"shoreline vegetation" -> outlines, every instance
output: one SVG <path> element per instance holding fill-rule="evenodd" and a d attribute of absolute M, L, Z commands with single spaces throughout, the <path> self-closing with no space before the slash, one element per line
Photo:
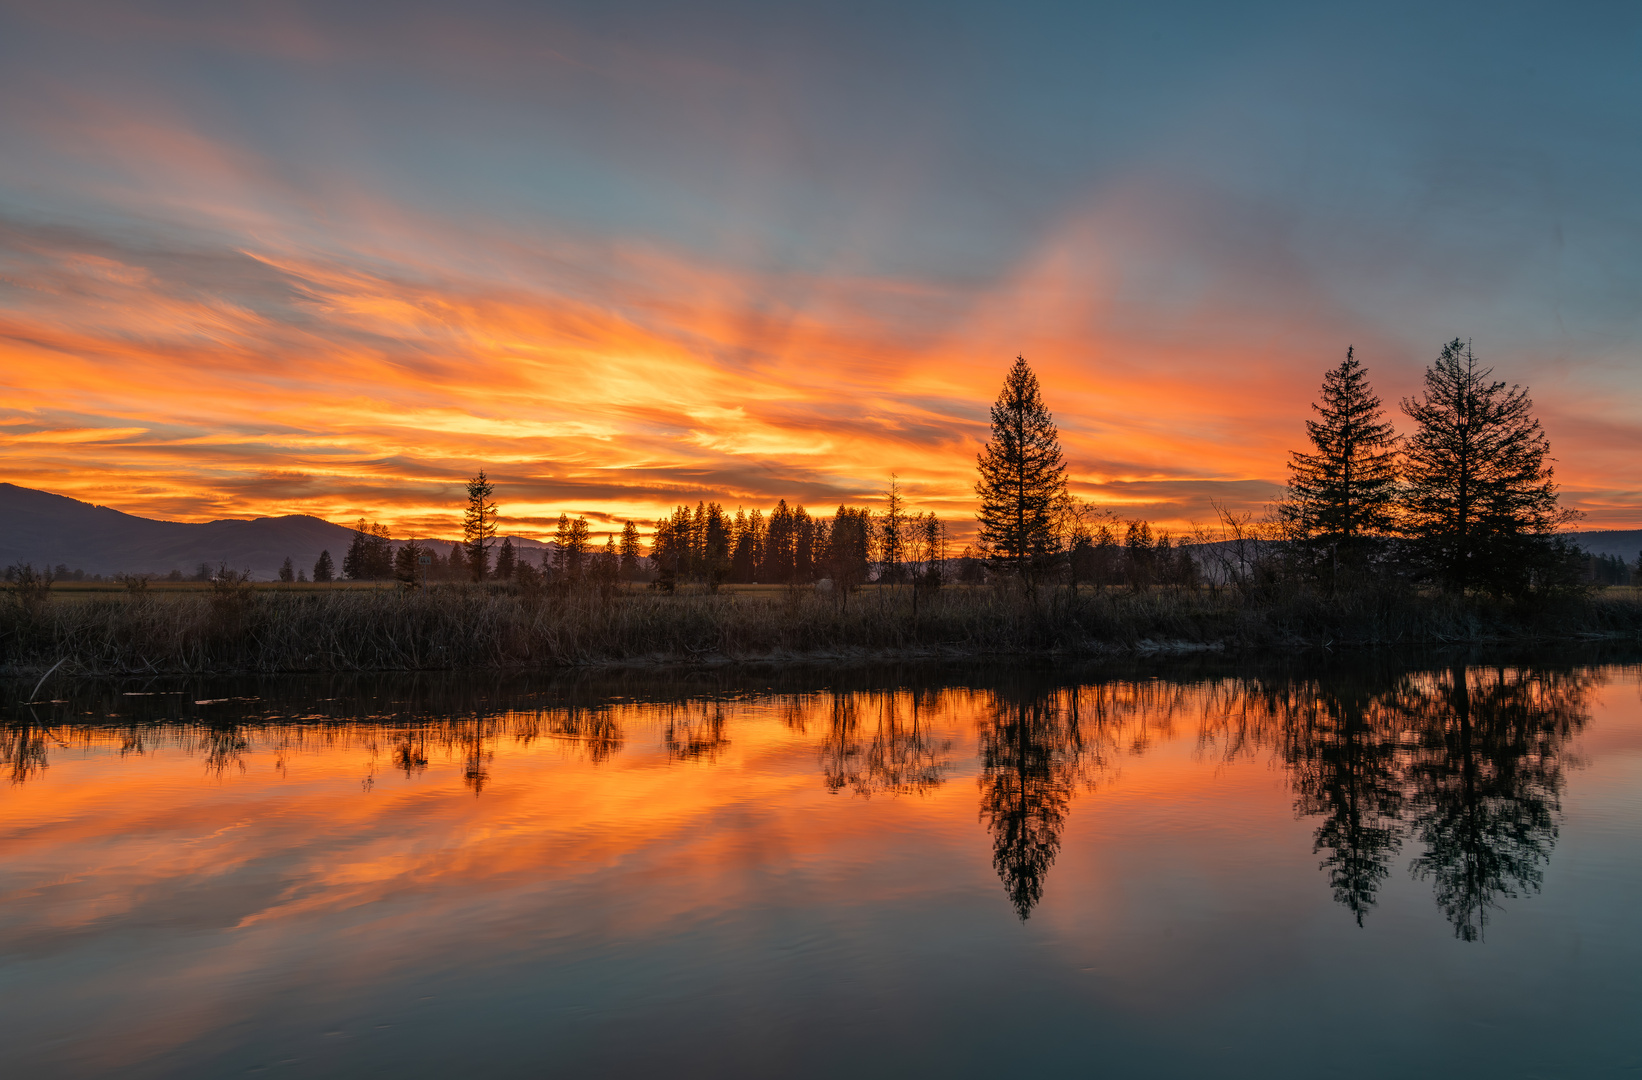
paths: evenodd
<path fill-rule="evenodd" d="M 1229 653 L 1642 638 L 1642 592 L 1630 586 L 1533 601 L 1387 589 L 1337 594 L 1215 586 L 1132 589 L 1064 586 L 1032 592 L 996 584 L 924 590 L 911 586 L 864 587 L 848 595 L 802 588 L 662 592 L 648 589 L 530 589 L 501 585 L 440 585 L 419 589 L 332 588 L 322 591 L 259 590 L 245 584 L 169 594 L 88 595 L 29 604 L 13 598 L 0 617 L 4 676 L 57 675 L 261 674 L 484 669 L 489 670 L 819 661 L 1003 658 L 1078 659 L 1154 654 Z"/>

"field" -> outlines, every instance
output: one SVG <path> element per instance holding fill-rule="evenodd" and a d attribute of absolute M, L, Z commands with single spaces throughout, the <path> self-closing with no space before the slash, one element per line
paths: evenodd
<path fill-rule="evenodd" d="M 923 594 L 903 586 L 865 588 L 847 598 L 776 586 L 728 587 L 716 595 L 687 589 L 671 596 L 631 585 L 606 596 L 596 591 L 525 591 L 510 586 L 442 584 L 412 591 L 385 584 L 263 584 L 226 589 L 192 583 L 166 583 L 135 595 L 77 584 L 42 597 L 0 593 L 0 674 L 21 675 L 60 666 L 64 674 L 205 673 L 529 668 L 644 663 L 711 663 L 757 660 L 998 656 L 1064 657 L 1169 651 L 1298 649 L 1588 639 L 1637 639 L 1642 633 L 1642 595 L 1630 586 L 1531 606 L 1482 598 L 1372 591 L 1332 599 L 1312 594 L 1253 596 L 1229 588 L 1071 591 L 1061 586 L 1032 593 L 1001 586 L 953 587 Z"/>

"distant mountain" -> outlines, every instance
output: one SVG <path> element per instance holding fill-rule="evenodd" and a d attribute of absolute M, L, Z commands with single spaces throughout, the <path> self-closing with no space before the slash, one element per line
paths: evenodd
<path fill-rule="evenodd" d="M 1642 530 L 1604 530 L 1569 533 L 1571 539 L 1588 553 L 1595 555 L 1614 555 L 1634 565 L 1642 552 Z"/>
<path fill-rule="evenodd" d="M 352 529 L 306 515 L 221 520 L 204 523 L 182 523 L 153 520 L 38 490 L 0 482 L 0 567 L 29 561 L 37 567 L 62 565 L 91 574 L 108 575 L 123 572 L 164 574 L 175 568 L 191 574 L 200 563 L 250 571 L 256 579 L 274 579 L 286 556 L 309 573 L 322 550 L 330 550 L 338 568 L 352 538 Z M 538 541 L 514 537 L 516 547 L 538 550 L 546 545 Z"/>

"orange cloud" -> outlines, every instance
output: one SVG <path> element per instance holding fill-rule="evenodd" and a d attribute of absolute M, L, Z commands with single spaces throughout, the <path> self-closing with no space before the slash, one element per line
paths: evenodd
<path fill-rule="evenodd" d="M 184 520 L 304 512 L 340 521 L 371 515 L 402 534 L 447 535 L 455 531 L 463 479 L 482 466 L 497 480 L 508 529 L 542 536 L 562 511 L 609 523 L 656 518 L 678 501 L 767 506 L 782 497 L 818 508 L 877 499 L 894 471 L 917 507 L 937 510 L 964 535 L 972 512 L 973 463 L 1002 371 L 1017 351 L 1034 361 L 1061 426 L 1075 490 L 1127 516 L 1145 516 L 1177 529 L 1214 518 L 1212 502 L 1255 510 L 1277 491 L 1321 370 L 1338 350 L 1325 325 L 1270 329 L 1218 292 L 1127 303 L 1136 274 L 1120 265 L 1146 239 L 1134 221 L 1161 213 L 1140 195 L 1118 192 L 1067 227 L 1002 281 L 962 286 L 841 271 L 754 272 L 632 243 L 499 244 L 492 274 L 458 274 L 425 253 L 452 241 L 436 222 L 409 233 L 398 256 L 361 249 L 350 258 L 283 240 L 201 252 L 122 246 L 90 235 L 16 225 L 6 229 L 10 299 L 0 311 L 0 358 L 7 398 L 0 410 L 0 454 L 11 480 L 143 514 Z M 1555 431 L 1565 482 L 1601 525 L 1636 523 L 1636 493 L 1612 491 L 1586 468 L 1577 431 Z M 1364 341 L 1394 358 L 1377 370 L 1388 405 L 1410 390 L 1417 364 L 1397 345 Z"/>

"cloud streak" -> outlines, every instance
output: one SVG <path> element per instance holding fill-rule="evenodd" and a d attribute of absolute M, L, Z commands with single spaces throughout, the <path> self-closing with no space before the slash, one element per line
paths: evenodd
<path fill-rule="evenodd" d="M 1385 158 L 1376 170 L 1307 115 L 1262 127 L 1243 115 L 1277 116 L 1279 42 L 1191 68 L 1197 74 L 1124 114 L 1093 84 L 1086 99 L 1033 86 L 1015 101 L 988 79 L 941 66 L 977 43 L 947 29 L 905 76 L 840 26 L 750 23 L 664 32 L 590 21 L 411 12 L 380 36 L 326 9 L 293 8 L 258 22 L 92 5 L 5 16 L 15 30 L 0 135 L 24 151 L 0 163 L 0 452 L 7 479 L 145 514 L 186 520 L 299 512 L 345 521 L 371 515 L 404 532 L 450 534 L 465 477 L 482 465 L 496 478 L 510 529 L 541 534 L 566 510 L 604 522 L 653 519 L 675 503 L 872 502 L 895 471 L 915 502 L 966 526 L 987 407 L 1016 352 L 1034 362 L 1061 427 L 1077 493 L 1179 529 L 1214 517 L 1214 503 L 1254 511 L 1277 492 L 1322 371 L 1354 343 L 1392 412 L 1445 338 L 1468 335 L 1502 378 L 1532 385 L 1569 494 L 1595 527 L 1642 525 L 1642 500 L 1623 477 L 1642 432 L 1634 263 L 1614 244 L 1640 227 L 1621 215 L 1595 240 L 1604 183 L 1584 180 L 1585 206 L 1533 200 L 1564 181 L 1499 149 L 1501 166 L 1475 182 L 1384 133 L 1385 111 L 1334 89 L 1330 115 Z M 1317 165 L 1295 148 L 1328 149 Z"/>

